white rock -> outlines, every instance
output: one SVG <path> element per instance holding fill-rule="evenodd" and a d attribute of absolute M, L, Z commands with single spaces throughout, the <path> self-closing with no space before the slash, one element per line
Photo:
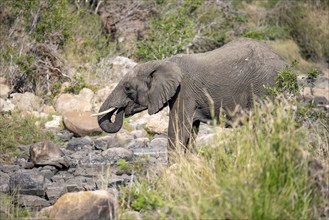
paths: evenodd
<path fill-rule="evenodd" d="M 137 63 L 133 61 L 128 58 L 120 56 L 116 56 L 118 57 L 115 57 L 112 63 L 112 79 L 115 80 L 119 79 L 119 80 L 134 67 Z"/>
<path fill-rule="evenodd" d="M 38 111 L 38 112 L 42 111 L 43 105 L 43 101 L 40 97 L 36 96 L 32 93 L 28 92 L 24 93 L 19 93 L 13 94 L 12 103 L 16 105 L 17 109 L 24 111 Z"/>
<path fill-rule="evenodd" d="M 81 112 L 90 111 L 92 110 L 92 106 L 90 102 L 84 98 L 83 98 L 78 95 L 66 94 L 62 94 L 56 99 L 55 104 L 55 108 L 58 113 L 62 113 L 72 111 L 79 111 Z"/>
<path fill-rule="evenodd" d="M 0 98 L 7 98 L 9 94 L 10 90 L 9 86 L 5 84 L 0 84 Z"/>
<path fill-rule="evenodd" d="M 79 93 L 79 95 L 78 95 L 81 99 L 85 99 L 86 101 L 91 102 L 92 98 L 93 100 L 94 95 L 95 95 L 93 91 L 87 88 L 83 88 Z"/>
<path fill-rule="evenodd" d="M 91 102 L 93 106 L 93 110 L 94 112 L 98 112 L 101 106 L 105 100 L 114 89 L 116 87 L 117 83 L 113 83 L 97 91 L 93 98 Z"/>
<path fill-rule="evenodd" d="M 0 112 L 6 112 L 13 111 L 15 109 L 15 105 L 8 99 L 7 100 L 0 98 Z"/>
<path fill-rule="evenodd" d="M 52 118 L 53 116 L 53 120 L 51 121 L 49 121 L 45 123 L 45 128 L 60 128 L 61 120 L 62 120 L 61 116 L 53 115 Z"/>

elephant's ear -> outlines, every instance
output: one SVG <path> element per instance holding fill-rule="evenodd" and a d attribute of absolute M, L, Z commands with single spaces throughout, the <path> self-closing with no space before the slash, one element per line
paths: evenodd
<path fill-rule="evenodd" d="M 177 64 L 169 61 L 159 61 L 155 66 L 153 70 L 149 75 L 149 85 L 148 100 L 149 98 L 148 112 L 150 115 L 156 113 L 161 110 L 164 105 L 175 95 L 177 89 L 181 82 L 182 74 L 180 69 Z"/>

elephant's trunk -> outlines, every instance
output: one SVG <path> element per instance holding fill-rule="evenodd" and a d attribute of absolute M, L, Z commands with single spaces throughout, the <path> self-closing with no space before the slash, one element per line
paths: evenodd
<path fill-rule="evenodd" d="M 101 129 L 108 133 L 114 133 L 118 132 L 121 128 L 123 123 L 124 109 L 125 108 L 118 108 L 120 109 L 115 109 L 107 114 L 98 116 L 98 122 Z M 112 115 L 117 111 L 114 122 L 111 121 L 111 119 Z"/>

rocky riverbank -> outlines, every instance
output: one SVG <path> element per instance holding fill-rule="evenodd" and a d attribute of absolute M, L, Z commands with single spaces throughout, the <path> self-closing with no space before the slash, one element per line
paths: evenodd
<path fill-rule="evenodd" d="M 77 216 L 74 212 L 72 206 L 78 205 L 74 210 L 78 212 L 84 207 L 83 215 L 97 216 L 106 219 L 115 219 L 118 195 L 116 188 L 121 185 L 128 185 L 141 174 L 153 170 L 158 166 L 166 166 L 167 158 L 167 139 L 166 135 L 169 109 L 165 109 L 156 115 L 150 116 L 145 112 L 136 115 L 124 121 L 124 128 L 115 134 L 106 134 L 102 132 L 97 123 L 96 118 L 90 116 L 93 112 L 97 112 L 102 103 L 115 86 L 117 81 L 131 68 L 135 65 L 133 61 L 122 57 L 112 60 L 112 78 L 107 86 L 95 92 L 87 88 L 83 88 L 78 95 L 62 93 L 55 99 L 53 105 L 47 104 L 39 97 L 31 93 L 21 93 L 11 94 L 10 89 L 4 78 L 0 78 L 0 108 L 1 114 L 9 114 L 14 111 L 19 111 L 22 118 L 29 114 L 46 121 L 44 129 L 53 134 L 53 140 L 45 140 L 41 142 L 18 146 L 19 156 L 11 159 L 8 163 L 0 165 L 0 197 L 12 196 L 16 205 L 33 211 L 38 218 L 44 215 L 54 218 Z M 313 101 L 319 109 L 327 111 L 329 95 L 329 74 L 323 73 L 313 84 L 313 88 L 306 87 L 304 97 L 305 102 Z M 197 145 L 211 142 L 219 128 L 215 129 L 203 124 L 197 141 Z M 10 217 L 10 213 L 3 204 L 0 209 L 1 216 Z M 96 210 L 94 207 L 99 205 L 104 208 L 103 211 Z M 82 201 L 78 204 L 72 201 Z M 70 209 L 70 216 L 66 214 Z M 93 205 L 89 205 L 91 200 Z"/>

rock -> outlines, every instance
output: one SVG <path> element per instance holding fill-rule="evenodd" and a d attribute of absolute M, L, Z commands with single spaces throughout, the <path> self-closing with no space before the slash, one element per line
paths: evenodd
<path fill-rule="evenodd" d="M 96 112 L 98 112 L 100 108 L 100 107 L 108 96 L 114 89 L 117 85 L 117 83 L 112 83 L 107 86 L 97 91 L 93 98 L 91 102 L 93 107 L 93 111 Z"/>
<path fill-rule="evenodd" d="M 78 176 L 70 179 L 65 183 L 67 188 L 67 192 L 74 192 L 83 191 L 96 190 L 96 183 L 94 179 L 95 178 L 82 176 Z"/>
<path fill-rule="evenodd" d="M 109 134 L 106 136 L 98 138 L 94 141 L 95 145 L 95 149 L 101 150 L 105 150 L 109 148 L 127 147 L 130 142 L 134 139 L 134 136 L 123 130 L 121 130 L 117 133 L 113 134 Z"/>
<path fill-rule="evenodd" d="M 117 203 L 116 199 L 108 192 L 104 190 L 99 190 L 97 191 L 77 192 L 71 193 L 67 193 L 59 198 L 50 211 L 49 216 L 50 219 L 82 219 L 89 219 L 87 220 L 95 219 L 112 220 L 116 219 L 116 215 Z"/>
<path fill-rule="evenodd" d="M 147 147 L 149 141 L 148 138 L 139 138 L 137 139 L 136 139 L 128 144 L 127 147 L 129 149 L 143 148 Z"/>
<path fill-rule="evenodd" d="M 11 175 L 9 185 L 11 193 L 12 192 L 17 192 L 21 194 L 30 195 L 44 196 L 45 192 L 44 187 L 45 178 L 41 175 L 32 171 L 27 171 L 23 170 L 25 171 L 18 172 Z"/>
<path fill-rule="evenodd" d="M 165 109 L 160 112 L 154 115 L 150 116 L 149 117 L 146 121 L 145 127 L 144 127 L 147 132 L 154 134 L 167 134 L 168 129 L 169 117 L 169 113 L 168 115 L 169 110 L 167 109 Z"/>
<path fill-rule="evenodd" d="M 53 106 L 47 105 L 46 104 L 43 108 L 43 112 L 47 114 L 52 114 L 56 113 L 56 112 Z"/>
<path fill-rule="evenodd" d="M 54 184 L 52 185 L 48 185 L 45 190 L 46 196 L 51 204 L 54 204 L 58 199 L 58 198 L 66 193 L 67 193 L 66 188 L 67 187 L 63 184 Z"/>
<path fill-rule="evenodd" d="M 91 102 L 95 95 L 93 91 L 87 88 L 84 88 L 80 91 L 78 96 L 82 99 L 84 99 L 90 103 L 91 103 Z"/>
<path fill-rule="evenodd" d="M 35 219 L 41 219 L 39 220 L 45 219 L 49 219 L 49 215 L 50 211 L 52 208 L 52 206 L 47 207 L 43 208 L 37 213 L 36 212 Z"/>
<path fill-rule="evenodd" d="M 145 129 L 147 132 L 155 134 L 167 134 L 167 131 L 169 119 L 169 110 L 170 109 L 166 108 L 154 115 L 148 115 L 147 111 L 142 112 L 131 117 L 129 125 L 132 129 L 136 130 Z"/>
<path fill-rule="evenodd" d="M 10 174 L 15 172 L 19 170 L 20 169 L 18 165 L 0 165 L 0 171 L 4 172 L 5 173 Z"/>
<path fill-rule="evenodd" d="M 69 141 L 66 149 L 73 151 L 79 151 L 83 149 L 87 149 L 88 146 L 93 146 L 93 141 L 90 137 L 86 136 L 88 137 L 78 138 L 74 138 Z"/>
<path fill-rule="evenodd" d="M 69 131 L 64 129 L 65 130 L 62 130 L 59 132 L 55 134 L 54 139 L 56 141 L 66 142 L 70 140 L 70 138 L 71 140 L 74 134 L 70 132 Z"/>
<path fill-rule="evenodd" d="M 17 108 L 18 109 L 24 111 L 30 111 L 30 112 L 34 111 L 38 111 L 38 112 L 42 111 L 43 105 L 43 100 L 32 93 L 28 92 L 24 93 L 18 93 L 12 94 L 13 98 L 12 97 L 12 102 Z"/>
<path fill-rule="evenodd" d="M 120 56 L 118 56 L 114 58 L 112 62 L 111 76 L 113 81 L 117 81 L 122 79 L 122 77 L 132 69 L 137 63 L 128 58 Z"/>
<path fill-rule="evenodd" d="M 1 83 L 0 84 L 0 98 L 7 98 L 9 95 L 10 89 L 8 85 Z"/>
<path fill-rule="evenodd" d="M 60 128 L 61 120 L 62 122 L 61 116 L 54 115 L 52 116 L 53 120 L 51 121 L 49 121 L 45 123 L 45 128 L 49 129 L 53 128 L 58 129 L 56 128 Z"/>
<path fill-rule="evenodd" d="M 15 105 L 8 99 L 7 100 L 0 98 L 0 112 L 6 112 L 13 111 L 15 109 Z"/>
<path fill-rule="evenodd" d="M 2 77 L 0 77 L 0 84 L 7 84 L 7 82 L 6 78 Z"/>
<path fill-rule="evenodd" d="M 147 147 L 137 148 L 132 148 L 134 155 L 139 156 L 148 155 L 155 160 L 157 160 L 162 163 L 166 163 L 167 161 L 167 149 L 168 139 L 165 137 L 160 137 L 162 136 L 154 138 L 150 143 L 149 143 Z"/>
<path fill-rule="evenodd" d="M 93 117 L 91 116 L 92 112 L 65 112 L 63 115 L 63 121 L 65 128 L 72 132 L 77 136 L 91 136 L 98 135 L 102 133 L 102 131 L 98 124 L 97 119 L 97 117 Z"/>
<path fill-rule="evenodd" d="M 62 94 L 56 99 L 54 107 L 58 113 L 62 113 L 76 111 L 83 112 L 92 110 L 92 106 L 90 102 L 83 97 L 81 97 L 78 95 L 66 94 Z"/>
<path fill-rule="evenodd" d="M 19 195 L 17 199 L 17 204 L 21 207 L 25 208 L 29 208 L 33 210 L 34 211 L 38 211 L 45 207 L 51 206 L 50 205 L 49 201 L 46 200 L 37 196 L 31 195 Z"/>
<path fill-rule="evenodd" d="M 101 153 L 101 155 L 112 163 L 114 163 L 119 160 L 122 159 L 128 161 L 132 160 L 133 156 L 133 151 L 123 148 L 109 148 Z"/>
<path fill-rule="evenodd" d="M 9 175 L 5 173 L 0 171 L 0 192 L 6 193 L 9 192 L 9 185 L 10 177 Z"/>
<path fill-rule="evenodd" d="M 69 167 L 69 163 L 65 157 L 64 153 L 61 150 L 58 146 L 53 143 L 49 141 L 43 141 L 45 142 L 41 142 L 34 144 L 32 144 L 30 148 L 30 156 L 31 160 L 34 164 L 35 165 L 41 166 L 45 166 L 49 165 L 54 166 L 60 169 L 67 168 Z"/>
<path fill-rule="evenodd" d="M 135 211 L 127 211 L 123 213 L 122 212 L 121 219 L 131 219 L 138 220 L 142 220 L 142 218 L 139 212 Z"/>

